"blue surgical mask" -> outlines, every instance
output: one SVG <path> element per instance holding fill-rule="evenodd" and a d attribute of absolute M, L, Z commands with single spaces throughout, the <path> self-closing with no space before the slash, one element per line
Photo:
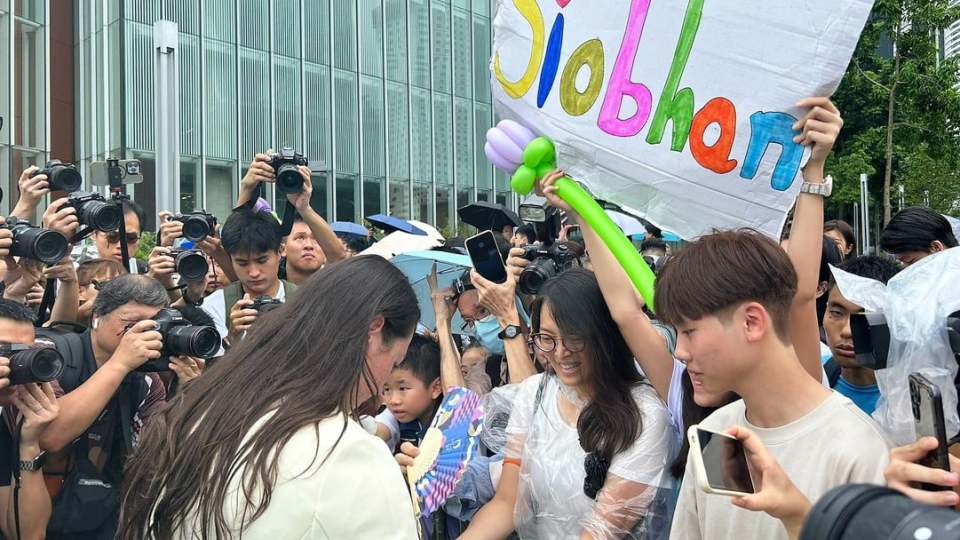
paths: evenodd
<path fill-rule="evenodd" d="M 504 355 L 505 351 L 503 340 L 498 335 L 501 330 L 499 323 L 493 315 L 490 315 L 475 322 L 474 325 L 476 336 L 481 345 L 493 354 Z"/>

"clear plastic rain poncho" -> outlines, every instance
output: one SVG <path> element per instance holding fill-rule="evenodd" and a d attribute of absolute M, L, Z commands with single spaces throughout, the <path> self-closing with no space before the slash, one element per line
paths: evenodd
<path fill-rule="evenodd" d="M 507 462 L 519 460 L 521 467 L 514 518 L 516 532 L 521 539 L 579 539 L 582 532 L 589 532 L 594 539 L 613 539 L 668 538 L 671 521 L 675 484 L 667 469 L 677 453 L 677 438 L 672 429 L 667 410 L 649 385 L 638 386 L 633 394 L 642 416 L 640 436 L 630 448 L 614 456 L 609 465 L 604 485 L 594 500 L 584 494 L 586 453 L 580 445 L 576 424 L 568 424 L 559 414 L 558 399 L 566 399 L 578 407 L 583 406 L 571 389 L 563 386 L 555 375 L 541 374 L 527 379 L 518 386 L 507 426 L 504 451 Z"/>
<path fill-rule="evenodd" d="M 889 328 L 891 340 L 886 368 L 875 372 L 881 396 L 873 417 L 897 445 L 905 445 L 916 440 L 908 380 L 910 373 L 919 372 L 940 388 L 948 439 L 960 430 L 960 420 L 957 413 L 958 398 L 954 380 L 959 368 L 949 345 L 946 328 L 946 317 L 960 309 L 960 287 L 957 280 L 960 275 L 960 248 L 955 248 L 922 259 L 894 276 L 886 286 L 877 281 L 853 275 L 835 268 L 833 272 L 841 292 L 848 300 L 864 308 L 866 312 L 883 312 Z"/>

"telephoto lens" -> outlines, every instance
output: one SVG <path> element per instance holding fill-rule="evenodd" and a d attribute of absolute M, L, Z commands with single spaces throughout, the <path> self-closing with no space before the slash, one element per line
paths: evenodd
<path fill-rule="evenodd" d="M 212 233 L 216 226 L 216 217 L 205 212 L 197 212 L 190 214 L 173 216 L 172 220 L 183 222 L 182 235 L 185 239 L 196 243 L 201 241 Z"/>
<path fill-rule="evenodd" d="M 48 347 L 40 347 L 17 344 L 10 345 L 0 345 L 0 356 L 8 357 L 10 364 L 10 373 L 9 377 L 11 385 L 19 385 L 29 383 L 41 383 L 53 381 L 59 378 L 63 370 L 64 364 L 62 356 L 56 349 Z"/>
<path fill-rule="evenodd" d="M 167 308 L 160 310 L 153 320 L 157 323 L 157 331 L 162 335 L 163 345 L 162 355 L 160 359 L 147 362 L 136 370 L 142 372 L 152 372 L 169 371 L 170 357 L 184 355 L 197 358 L 208 359 L 214 357 L 219 351 L 221 344 L 219 332 L 213 326 L 195 326 L 190 324 L 178 310 Z"/>
<path fill-rule="evenodd" d="M 916 540 L 957 540 L 960 536 L 960 513 L 951 509 L 927 505 L 917 502 L 894 490 L 874 485 L 852 484 L 835 488 L 823 495 L 811 510 L 799 540 Z"/>
<path fill-rule="evenodd" d="M 70 204 L 76 209 L 78 219 L 82 227 L 87 227 L 104 232 L 112 232 L 118 230 L 123 216 L 119 207 L 112 202 L 108 202 L 101 194 L 90 192 L 78 192 L 71 195 L 69 199 Z"/>
<path fill-rule="evenodd" d="M 177 272 L 182 280 L 189 283 L 195 283 L 204 280 L 209 269 L 209 265 L 204 255 L 198 250 L 173 249 L 168 252 L 168 255 L 174 258 Z"/>
<path fill-rule="evenodd" d="M 36 227 L 25 221 L 10 216 L 2 227 L 10 229 L 13 235 L 13 243 L 9 251 L 12 256 L 42 261 L 47 264 L 55 264 L 63 259 L 69 251 L 69 241 L 61 232 Z"/>
<path fill-rule="evenodd" d="M 47 176 L 50 191 L 56 191 L 74 192 L 82 188 L 82 176 L 73 164 L 64 163 L 59 160 L 52 160 L 46 163 L 44 168 L 33 173 L 31 177 L 43 174 Z"/>

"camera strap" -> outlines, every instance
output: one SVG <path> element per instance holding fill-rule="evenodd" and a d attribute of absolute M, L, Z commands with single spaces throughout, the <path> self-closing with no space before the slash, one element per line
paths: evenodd
<path fill-rule="evenodd" d="M 284 217 L 281 224 L 281 236 L 288 236 L 292 230 L 295 219 L 298 213 L 293 204 L 286 200 L 285 202 Z M 242 208 L 253 209 L 258 201 L 262 196 L 263 192 L 262 183 L 257 185 L 249 200 L 238 208 Z"/>
<path fill-rule="evenodd" d="M 52 308 L 55 302 L 56 296 L 56 279 L 48 279 L 45 288 L 44 293 L 38 311 L 35 326 L 43 326 L 49 319 L 52 313 Z"/>

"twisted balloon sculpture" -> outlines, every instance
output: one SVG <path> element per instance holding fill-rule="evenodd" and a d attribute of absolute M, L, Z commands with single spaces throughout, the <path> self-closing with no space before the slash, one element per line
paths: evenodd
<path fill-rule="evenodd" d="M 529 194 L 538 181 L 557 168 L 555 147 L 552 141 L 545 137 L 538 137 L 527 128 L 511 120 L 503 120 L 495 127 L 488 130 L 484 149 L 487 157 L 496 167 L 512 175 L 511 185 L 513 190 L 522 195 Z M 572 207 L 597 234 L 614 255 L 640 293 L 649 309 L 654 310 L 654 274 L 633 245 L 595 200 L 577 183 L 568 177 L 556 181 L 557 195 Z"/>

